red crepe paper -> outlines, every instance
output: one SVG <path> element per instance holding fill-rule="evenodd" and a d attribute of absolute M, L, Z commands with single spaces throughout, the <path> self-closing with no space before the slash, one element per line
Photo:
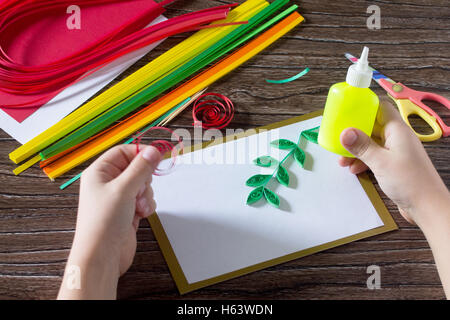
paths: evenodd
<path fill-rule="evenodd" d="M 150 145 L 156 148 L 160 152 L 162 156 L 169 152 L 171 153 L 171 162 L 168 168 L 163 170 L 159 168 L 156 169 L 154 173 L 155 176 L 162 176 L 170 174 L 175 167 L 176 161 L 178 154 L 182 154 L 184 151 L 184 146 L 180 137 L 170 129 L 163 127 L 152 127 L 147 130 L 141 133 L 139 132 L 136 136 L 133 142 L 136 146 L 137 155 L 140 151 L 140 146 L 142 137 L 147 133 L 151 131 L 157 130 L 161 130 L 170 133 L 172 137 L 176 139 L 178 143 L 175 146 L 172 142 L 165 140 L 157 140 L 153 141 Z"/>
<path fill-rule="evenodd" d="M 204 129 L 220 129 L 224 128 L 229 125 L 232 120 L 234 116 L 234 105 L 230 99 L 225 96 L 221 94 L 215 93 L 207 93 L 200 96 L 194 103 L 193 112 L 194 126 L 200 126 Z M 203 100 L 207 97 L 215 97 L 218 99 L 211 99 Z"/>
<path fill-rule="evenodd" d="M 0 42 L 0 99 L 3 109 L 19 121 L 24 119 L 67 87 L 98 70 L 110 62 L 128 53 L 175 34 L 199 29 L 216 20 L 224 19 L 235 4 L 219 6 L 179 16 L 143 29 L 142 28 L 164 12 L 163 6 L 175 0 L 166 0 L 157 4 L 148 0 L 142 1 L 104 0 L 96 1 L 81 0 L 77 2 L 81 9 L 81 30 L 69 30 L 66 25 L 67 14 L 66 9 L 72 2 L 60 0 L 22 1 L 11 1 L 0 3 L 0 31 L 2 35 Z"/>

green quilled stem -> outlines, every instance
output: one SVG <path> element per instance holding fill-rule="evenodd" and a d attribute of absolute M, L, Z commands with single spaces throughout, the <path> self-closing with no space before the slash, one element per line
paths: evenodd
<path fill-rule="evenodd" d="M 277 208 L 279 208 L 280 202 L 279 197 L 270 189 L 266 188 L 267 184 L 271 181 L 276 173 L 279 182 L 287 187 L 289 183 L 289 175 L 284 167 L 282 166 L 287 159 L 294 154 L 294 157 L 299 164 L 303 167 L 304 166 L 305 154 L 299 145 L 303 136 L 307 140 L 317 144 L 318 142 L 318 129 L 321 127 L 316 127 L 311 129 L 302 131 L 296 144 L 291 141 L 283 139 L 274 141 L 270 144 L 282 150 L 291 149 L 287 155 L 279 162 L 277 168 L 273 171 L 272 175 L 256 175 L 247 180 L 247 186 L 257 186 L 249 195 L 247 199 L 247 204 L 249 205 L 259 201 L 263 196 L 268 203 Z M 256 159 L 255 164 L 265 167 L 264 163 L 261 163 L 261 159 L 266 158 L 269 162 L 270 166 L 272 159 L 270 156 L 264 156 Z M 258 181 L 264 177 L 263 184 L 259 185 Z M 302 157 L 301 157 L 296 153 L 301 151 Z M 282 174 L 280 176 L 280 170 L 282 170 Z"/>
<path fill-rule="evenodd" d="M 292 148 L 290 152 L 279 162 L 278 166 L 280 166 L 292 155 L 295 150 L 295 146 L 294 148 Z M 271 176 L 263 186 L 266 187 L 266 186 L 278 171 L 278 167 L 277 169 L 275 169 Z M 302 135 L 301 133 L 297 142 L 296 146 L 297 148 L 301 140 Z"/>
<path fill-rule="evenodd" d="M 239 27 L 225 37 L 193 59 L 167 75 L 159 81 L 147 87 L 127 100 L 119 104 L 111 110 L 100 115 L 85 125 L 49 147 L 43 150 L 40 155 L 43 160 L 47 159 L 78 144 L 99 132 L 147 102 L 161 94 L 173 86 L 187 78 L 193 74 L 260 33 L 298 8 L 298 5 L 293 5 L 276 16 L 253 31 L 248 33 L 252 28 L 259 24 L 277 11 L 283 6 L 287 4 L 290 0 L 277 0 L 271 4 L 256 15 L 246 24 Z"/>

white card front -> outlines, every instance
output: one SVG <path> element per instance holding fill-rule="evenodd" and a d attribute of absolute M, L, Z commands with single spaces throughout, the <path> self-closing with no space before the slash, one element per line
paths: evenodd
<path fill-rule="evenodd" d="M 320 125 L 321 116 L 259 134 L 207 148 L 179 157 L 181 164 L 168 176 L 154 177 L 152 184 L 158 206 L 157 210 L 158 216 L 188 283 L 195 283 L 296 252 L 340 239 L 382 226 L 382 221 L 355 175 L 338 165 L 337 156 L 310 142 L 302 143 L 307 154 L 305 170 L 290 158 L 284 164 L 290 175 L 289 187 L 281 186 L 274 178 L 267 186 L 277 194 L 281 200 L 279 210 L 262 200 L 252 206 L 246 205 L 247 196 L 254 189 L 245 185 L 246 180 L 255 174 L 264 173 L 273 169 L 262 169 L 251 163 L 255 156 L 277 154 L 276 158 L 280 160 L 288 151 L 271 150 L 265 147 L 273 140 L 280 138 L 296 142 L 301 132 Z M 238 160 L 244 154 L 246 161 Z M 211 161 L 222 157 L 224 161 Z M 227 157 L 238 161 L 227 161 Z M 235 156 L 228 157 L 233 151 Z M 162 162 L 161 167 L 168 165 Z"/>

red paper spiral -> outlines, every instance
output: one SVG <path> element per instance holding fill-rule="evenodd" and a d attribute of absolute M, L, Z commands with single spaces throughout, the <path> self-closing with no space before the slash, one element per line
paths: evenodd
<path fill-rule="evenodd" d="M 204 129 L 220 129 L 224 128 L 229 125 L 233 118 L 235 113 L 234 106 L 231 100 L 225 96 L 221 94 L 215 93 L 207 93 L 200 96 L 194 103 L 193 112 L 194 126 L 200 126 Z M 214 97 L 217 99 L 211 98 L 204 100 L 205 97 Z"/>
<path fill-rule="evenodd" d="M 168 168 L 162 170 L 157 168 L 154 173 L 155 176 L 162 176 L 170 174 L 173 170 L 175 166 L 178 154 L 182 154 L 184 150 L 184 146 L 180 137 L 171 130 L 167 128 L 163 127 L 153 127 L 141 133 L 138 133 L 133 142 L 136 146 L 137 155 L 140 151 L 140 143 L 143 136 L 147 133 L 151 131 L 158 130 L 162 130 L 171 133 L 172 137 L 176 138 L 178 143 L 175 146 L 172 142 L 165 140 L 157 140 L 153 141 L 150 145 L 154 147 L 164 156 L 167 152 L 171 152 L 171 162 Z"/>

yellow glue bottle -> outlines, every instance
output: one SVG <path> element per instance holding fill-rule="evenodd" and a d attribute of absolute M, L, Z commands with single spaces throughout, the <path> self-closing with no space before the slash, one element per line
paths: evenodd
<path fill-rule="evenodd" d="M 369 89 L 371 82 L 373 72 L 368 63 L 368 57 L 369 49 L 365 46 L 359 60 L 349 68 L 345 82 L 335 84 L 330 88 L 326 103 L 318 138 L 318 144 L 327 150 L 340 155 L 348 157 L 355 157 L 343 147 L 340 141 L 340 135 L 344 129 L 351 127 L 359 129 L 371 136 L 379 105 L 379 100 L 377 96 L 373 91 Z"/>

